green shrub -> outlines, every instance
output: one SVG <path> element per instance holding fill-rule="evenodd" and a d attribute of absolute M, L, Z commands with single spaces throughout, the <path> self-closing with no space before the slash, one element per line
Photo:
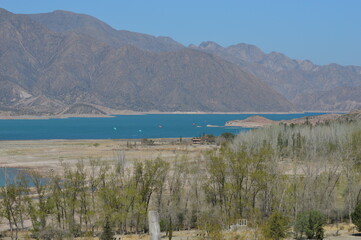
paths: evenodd
<path fill-rule="evenodd" d="M 221 134 L 221 138 L 222 137 L 227 141 L 232 141 L 235 137 L 236 135 L 232 133 L 226 132 L 225 132 Z"/>
<path fill-rule="evenodd" d="M 80 224 L 73 224 L 70 228 L 70 233 L 75 237 L 80 237 L 81 235 L 81 228 Z"/>
<path fill-rule="evenodd" d="M 113 238 L 114 234 L 113 234 L 109 221 L 108 217 L 107 219 L 106 217 L 105 224 L 103 227 L 103 230 L 100 237 L 100 240 L 113 240 Z"/>
<path fill-rule="evenodd" d="M 144 138 L 144 139 L 141 140 L 142 145 L 151 146 L 155 144 L 154 140 Z"/>
<path fill-rule="evenodd" d="M 263 230 L 264 236 L 270 239 L 277 240 L 279 240 L 285 238 L 287 234 L 286 233 L 289 224 L 288 219 L 281 214 L 277 212 L 274 212 L 270 217 L 267 223 L 264 227 Z"/>
<path fill-rule="evenodd" d="M 358 231 L 361 231 L 361 203 L 357 205 L 353 213 L 351 214 L 352 222 L 357 228 Z"/>
<path fill-rule="evenodd" d="M 326 217 L 321 213 L 317 211 L 306 211 L 308 212 L 303 212 L 298 215 L 295 224 L 294 229 L 296 233 L 296 238 L 302 238 L 304 234 L 308 239 L 323 239 L 324 237 L 324 231 L 323 227 L 326 222 Z"/>
<path fill-rule="evenodd" d="M 222 232 L 222 226 L 220 217 L 212 212 L 205 212 L 201 214 L 201 215 L 198 219 L 198 229 L 202 230 L 205 232 L 209 239 L 214 240 L 223 240 L 224 238 Z"/>

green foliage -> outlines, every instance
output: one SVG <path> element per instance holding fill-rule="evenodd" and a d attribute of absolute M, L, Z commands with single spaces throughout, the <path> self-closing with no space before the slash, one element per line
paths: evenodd
<path fill-rule="evenodd" d="M 108 217 L 105 220 L 105 224 L 103 225 L 103 229 L 102 233 L 100 237 L 100 240 L 112 240 L 114 235 L 112 231 Z"/>
<path fill-rule="evenodd" d="M 286 233 L 288 226 L 289 223 L 287 218 L 282 215 L 281 213 L 275 212 L 273 212 L 263 229 L 264 236 L 267 238 L 274 240 L 279 240 L 285 238 L 287 234 Z"/>
<path fill-rule="evenodd" d="M 207 135 L 203 135 L 201 138 L 201 141 L 205 143 L 209 143 L 211 144 L 215 143 L 216 139 L 216 137 L 214 135 L 210 134 L 205 134 Z"/>
<path fill-rule="evenodd" d="M 226 132 L 223 133 L 219 136 L 223 138 L 227 141 L 232 141 L 235 137 L 236 135 L 232 133 Z"/>
<path fill-rule="evenodd" d="M 154 140 L 150 139 L 148 139 L 144 138 L 144 140 L 143 138 L 141 142 L 142 144 L 143 145 L 151 146 L 155 144 Z"/>
<path fill-rule="evenodd" d="M 308 212 L 303 212 L 298 215 L 295 224 L 294 229 L 297 234 L 298 239 L 303 237 L 304 234 L 308 239 L 323 239 L 324 237 L 324 231 L 323 227 L 326 222 L 326 217 L 321 213 L 317 211 L 306 211 Z"/>
<path fill-rule="evenodd" d="M 272 177 L 268 173 L 268 168 L 272 166 L 268 162 L 272 153 L 267 143 L 258 151 L 248 151 L 245 149 L 240 149 L 236 152 L 232 151 L 229 147 L 225 146 L 220 149 L 219 153 L 211 153 L 206 164 L 206 168 L 209 176 L 203 187 L 206 194 L 206 199 L 214 208 L 219 207 L 222 214 L 224 222 L 228 224 L 242 216 L 248 216 L 255 209 L 257 197 L 267 189 L 267 185 Z"/>
<path fill-rule="evenodd" d="M 166 218 L 160 218 L 159 224 L 160 226 L 160 231 L 163 232 L 167 231 L 168 229 L 168 219 Z"/>
<path fill-rule="evenodd" d="M 70 232 L 73 237 L 80 237 L 82 233 L 81 231 L 81 227 L 80 224 L 73 224 L 70 228 Z"/>
<path fill-rule="evenodd" d="M 206 235 L 208 235 L 210 239 L 215 240 L 223 240 L 224 238 L 222 232 L 222 222 L 218 215 L 213 212 L 204 212 L 199 218 L 197 223 L 198 227 L 198 229 L 205 231 Z"/>
<path fill-rule="evenodd" d="M 357 205 L 354 211 L 351 215 L 352 221 L 355 226 L 356 226 L 358 231 L 361 231 L 361 203 Z"/>

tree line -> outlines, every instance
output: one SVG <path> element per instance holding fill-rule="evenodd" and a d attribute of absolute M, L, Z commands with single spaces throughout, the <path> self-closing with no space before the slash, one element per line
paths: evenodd
<path fill-rule="evenodd" d="M 205 232 L 209 238 L 222 239 L 222 231 L 237 223 L 241 219 L 247 219 L 249 227 L 260 230 L 261 234 L 255 238 L 261 239 L 265 237 L 276 239 L 284 238 L 284 233 L 292 229 L 295 238 L 309 237 L 323 239 L 322 224 L 350 221 L 356 205 L 361 202 L 361 122 L 339 123 L 335 122 L 317 126 L 305 125 L 279 125 L 243 132 L 233 140 L 225 141 L 218 147 L 194 159 L 180 156 L 170 162 L 158 158 L 154 160 L 127 162 L 121 150 L 112 164 L 99 160 L 79 161 L 76 166 L 63 165 L 62 173 L 58 175 L 54 173 L 45 177 L 34 172 L 22 177 L 0 189 L 1 203 L 0 215 L 9 226 L 11 239 L 17 239 L 19 231 L 25 228 L 27 220 L 31 222 L 31 230 L 33 238 L 46 239 L 85 236 L 100 236 L 105 226 L 113 232 L 122 234 L 147 232 L 147 213 L 150 209 L 159 211 L 161 228 L 171 239 L 173 230 L 199 229 Z M 316 220 L 317 225 L 309 227 L 310 219 Z"/>

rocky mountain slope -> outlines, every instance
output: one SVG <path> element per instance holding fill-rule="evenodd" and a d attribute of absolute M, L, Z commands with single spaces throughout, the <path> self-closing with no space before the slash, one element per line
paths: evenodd
<path fill-rule="evenodd" d="M 45 26 L 51 30 L 57 32 L 65 33 L 66 32 L 75 32 L 89 36 L 114 47 L 122 47 L 128 45 L 133 45 L 141 49 L 151 51 L 157 52 L 176 51 L 184 48 L 184 46 L 168 37 L 155 37 L 150 35 L 121 30 L 116 30 L 105 23 L 91 16 L 83 14 L 79 14 L 66 11 L 59 10 L 50 13 L 34 14 L 30 14 L 26 15 L 35 21 Z"/>
<path fill-rule="evenodd" d="M 302 110 L 347 111 L 360 107 L 361 103 L 358 90 L 361 86 L 361 67 L 351 66 L 342 66 L 335 64 L 320 66 L 316 65 L 309 61 L 297 60 L 293 60 L 282 54 L 274 52 L 266 54 L 255 46 L 247 44 L 239 44 L 225 48 L 213 42 L 205 42 L 197 46 L 191 45 L 190 48 L 207 52 L 221 57 L 244 68 L 245 71 L 250 72 L 276 90 L 291 101 L 297 109 Z M 66 33 L 67 32 L 73 32 L 91 37 L 114 47 L 122 47 L 130 44 L 144 50 L 155 52 L 174 52 L 185 48 L 183 46 L 170 38 L 162 37 L 155 37 L 148 35 L 126 31 L 119 31 L 112 28 L 108 25 L 90 16 L 63 11 L 56 11 L 49 13 L 27 15 L 37 22 L 56 32 Z"/>
<path fill-rule="evenodd" d="M 11 109 L 16 113 L 55 114 L 65 111 L 69 106 L 78 103 L 93 104 L 121 110 L 147 111 L 151 110 L 170 111 L 288 111 L 293 110 L 292 104 L 279 94 L 255 77 L 238 66 L 213 55 L 199 51 L 181 47 L 171 41 L 170 45 L 162 40 L 150 36 L 147 41 L 142 42 L 143 46 L 137 46 L 137 40 L 130 40 L 131 45 L 120 40 L 113 43 L 103 40 L 100 33 L 93 38 L 81 31 L 72 31 L 65 29 L 52 29 L 26 15 L 13 14 L 0 8 L 0 106 L 4 109 Z M 111 30 L 92 18 L 85 17 L 90 21 L 95 21 L 94 32 Z M 87 25 L 80 20 L 76 21 L 71 18 L 65 18 L 65 27 L 75 21 L 77 26 Z M 49 18 L 44 22 L 52 22 Z M 108 39 L 106 33 L 103 38 Z M 76 110 L 83 111 L 83 107 Z M 148 44 L 154 46 L 148 48 Z"/>
<path fill-rule="evenodd" d="M 281 53 L 273 52 L 267 54 L 263 52 L 255 46 L 246 44 L 239 44 L 225 48 L 213 42 L 204 42 L 198 46 L 191 45 L 190 48 L 214 54 L 240 66 L 249 71 L 287 98 L 297 107 L 304 110 L 348 111 L 357 108 L 361 107 L 361 67 L 355 66 L 344 66 L 333 64 L 322 66 L 316 65 L 309 61 L 291 59 Z"/>
<path fill-rule="evenodd" d="M 60 114 L 65 114 L 82 115 L 103 115 L 107 115 L 107 113 L 96 107 L 88 104 L 78 103 L 73 105 L 72 105 L 62 113 Z"/>

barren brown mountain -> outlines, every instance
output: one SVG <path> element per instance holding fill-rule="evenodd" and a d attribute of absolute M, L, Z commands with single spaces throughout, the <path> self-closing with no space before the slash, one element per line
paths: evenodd
<path fill-rule="evenodd" d="M 267 54 L 263 52 L 254 45 L 244 44 L 238 44 L 225 48 L 213 42 L 204 42 L 198 46 L 191 45 L 191 49 L 196 49 L 217 55 L 233 63 L 240 65 L 283 95 L 295 105 L 298 109 L 307 110 L 344 111 L 348 111 L 361 107 L 361 67 L 357 66 L 343 66 L 335 64 L 320 66 L 306 60 L 294 60 L 280 53 L 274 52 Z"/>
<path fill-rule="evenodd" d="M 238 66 L 213 55 L 192 49 L 184 48 L 172 52 L 160 50 L 152 51 L 141 49 L 136 44 L 120 46 L 103 41 L 80 32 L 72 31 L 56 32 L 26 15 L 13 14 L 5 10 L 0 10 L 0 101 L 2 108 L 6 110 L 11 109 L 17 113 L 52 114 L 64 111 L 71 105 L 77 103 L 101 105 L 115 109 L 122 109 L 141 111 L 157 110 L 164 111 L 288 111 L 293 110 L 293 106 L 286 99 L 255 77 Z M 159 39 L 150 37 L 153 42 Z M 65 22 L 71 20 L 64 18 Z"/>
<path fill-rule="evenodd" d="M 42 24 L 51 30 L 57 32 L 75 32 L 89 36 L 114 47 L 122 47 L 128 45 L 133 45 L 141 49 L 151 51 L 157 52 L 176 51 L 184 48 L 185 47 L 181 44 L 168 37 L 155 37 L 150 35 L 139 33 L 122 30 L 116 30 L 105 23 L 91 16 L 83 14 L 79 14 L 66 11 L 59 10 L 50 13 L 34 14 L 25 15 Z"/>

